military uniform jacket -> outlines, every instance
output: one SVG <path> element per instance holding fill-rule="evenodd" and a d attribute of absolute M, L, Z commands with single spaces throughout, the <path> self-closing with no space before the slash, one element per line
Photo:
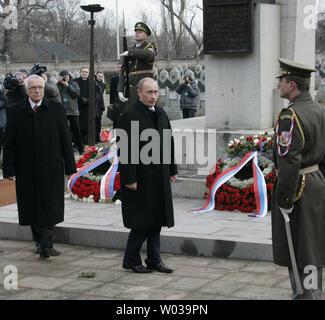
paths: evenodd
<path fill-rule="evenodd" d="M 290 215 L 293 241 L 298 267 L 303 269 L 307 265 L 321 266 L 325 265 L 325 157 L 325 145 L 324 141 L 325 133 L 325 113 L 317 103 L 313 101 L 309 93 L 303 93 L 294 99 L 288 108 L 283 109 L 279 116 L 278 131 L 279 145 L 274 137 L 274 154 L 275 164 L 278 171 L 278 176 L 272 195 L 272 234 L 274 262 L 279 265 L 286 266 L 291 266 L 283 217 L 278 207 L 287 208 L 295 207 Z M 321 169 L 305 175 L 305 186 L 299 200 L 295 201 L 301 189 L 303 175 L 298 172 L 302 168 L 306 168 L 318 164 Z M 292 128 L 292 133 L 290 142 L 290 132 Z"/>
<path fill-rule="evenodd" d="M 44 98 L 36 114 L 32 109 L 27 98 L 9 107 L 5 133 L 4 150 L 4 177 L 16 176 L 16 189 L 19 221 L 19 225 L 32 225 L 45 226 L 54 225 L 64 220 L 64 174 L 71 174 L 77 172 L 72 147 L 71 138 L 63 106 L 58 102 Z"/>
<path fill-rule="evenodd" d="M 148 77 L 153 77 L 152 71 L 155 58 L 155 54 L 156 46 L 154 43 L 145 41 L 140 47 L 136 48 L 135 46 L 131 49 L 128 50 L 129 54 L 127 58 L 129 65 L 129 89 L 130 95 L 128 103 L 129 106 L 133 106 L 138 99 L 137 90 L 137 85 L 141 79 Z M 123 64 L 118 85 L 118 92 L 125 92 L 126 72 L 126 68 L 125 64 Z M 147 70 L 149 72 L 142 73 Z M 138 75 L 137 72 L 141 72 Z"/>
<path fill-rule="evenodd" d="M 138 229 L 151 229 L 163 226 L 174 227 L 174 217 L 170 177 L 177 174 L 177 167 L 174 161 L 174 144 L 171 136 L 170 145 L 166 144 L 164 149 L 164 137 L 163 130 L 167 129 L 171 130 L 170 123 L 166 114 L 162 108 L 155 106 L 156 112 L 153 112 L 139 100 L 136 104 L 127 110 L 119 119 L 117 127 L 124 130 L 127 134 L 128 138 L 128 155 L 129 159 L 126 164 L 121 162 L 119 166 L 121 179 L 122 209 L 123 220 L 125 228 Z M 148 141 L 140 141 L 141 133 L 148 129 L 154 129 L 158 132 L 160 145 L 154 144 L 160 151 L 160 161 L 157 163 L 144 163 L 140 153 L 146 148 Z M 137 182 L 137 190 L 133 191 L 125 187 L 125 184 L 131 184 Z M 134 132 L 131 129 L 131 122 L 137 122 L 139 126 L 139 132 Z M 164 155 L 167 152 L 170 156 L 170 160 L 163 163 Z M 132 143 L 133 139 L 139 139 L 139 145 Z M 139 157 L 137 162 L 137 152 Z"/>

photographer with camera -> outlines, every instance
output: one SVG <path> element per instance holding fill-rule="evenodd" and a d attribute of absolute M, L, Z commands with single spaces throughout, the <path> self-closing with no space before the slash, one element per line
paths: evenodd
<path fill-rule="evenodd" d="M 192 78 L 190 74 L 185 74 L 185 75 L 179 86 L 177 87 L 176 92 L 181 95 L 180 104 L 180 108 L 182 111 L 183 115 L 183 119 L 194 117 L 197 109 L 199 97 L 200 92 L 195 80 L 193 79 Z"/>
<path fill-rule="evenodd" d="M 22 72 L 18 72 L 13 75 L 10 72 L 6 75 L 4 80 L 3 85 L 6 90 L 6 96 L 8 101 L 8 105 L 14 104 L 15 103 L 25 98 L 27 95 L 25 91 L 24 80 L 24 75 Z"/>
<path fill-rule="evenodd" d="M 79 119 L 78 98 L 80 94 L 80 89 L 78 85 L 75 81 L 72 81 L 71 77 L 68 71 L 64 70 L 60 72 L 57 86 L 61 96 L 62 103 L 64 107 L 65 113 L 69 122 L 70 127 L 72 135 L 72 139 L 78 149 L 80 155 L 84 154 L 84 145 L 83 143 L 79 125 Z"/>

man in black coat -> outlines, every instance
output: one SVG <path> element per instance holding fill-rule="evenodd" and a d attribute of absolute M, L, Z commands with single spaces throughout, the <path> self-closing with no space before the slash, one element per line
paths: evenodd
<path fill-rule="evenodd" d="M 83 141 L 83 142 L 86 146 L 88 143 L 88 126 L 89 104 L 89 72 L 88 68 L 83 67 L 80 71 L 80 77 L 74 80 L 78 83 L 80 90 L 80 94 L 78 98 L 79 118 L 80 130 L 82 135 Z"/>
<path fill-rule="evenodd" d="M 58 102 L 44 98 L 44 81 L 40 76 L 30 75 L 25 82 L 28 98 L 12 105 L 8 110 L 4 146 L 4 177 L 10 180 L 15 180 L 19 220 L 19 224 L 23 226 L 31 226 L 34 238 L 37 244 L 34 253 L 40 253 L 40 258 L 43 259 L 60 254 L 53 247 L 53 240 L 54 226 L 64 220 L 64 174 L 70 175 L 77 171 L 72 149 L 70 132 L 69 132 L 63 106 Z"/>
<path fill-rule="evenodd" d="M 122 64 L 119 63 L 117 66 L 118 75 L 114 77 L 111 79 L 110 88 L 110 106 L 112 114 L 111 115 L 111 119 L 113 122 L 113 128 L 115 129 L 117 125 L 119 119 L 122 114 L 126 111 L 127 107 L 127 102 L 123 102 L 119 99 L 118 90 L 118 85 L 120 77 L 121 67 L 122 69 Z"/>
<path fill-rule="evenodd" d="M 122 211 L 124 226 L 131 229 L 128 240 L 123 263 L 123 268 L 132 270 L 138 273 L 145 273 L 155 271 L 169 273 L 174 271 L 163 264 L 160 255 L 160 231 L 163 226 L 174 227 L 174 219 L 171 186 L 171 181 L 175 182 L 177 178 L 177 167 L 174 161 L 174 147 L 169 120 L 164 110 L 156 105 L 158 97 L 158 85 L 152 78 L 144 78 L 139 82 L 138 89 L 139 100 L 121 116 L 118 125 L 117 135 L 121 134 L 119 142 L 120 150 L 120 169 L 122 200 Z M 141 246 L 147 239 L 147 250 L 146 269 L 142 264 L 140 253 Z M 146 143 L 138 138 L 149 129 L 153 139 Z M 123 135 L 126 131 L 128 139 L 123 139 Z M 138 126 L 138 130 L 134 130 L 134 126 Z M 139 147 L 135 142 L 137 139 L 139 143 Z M 127 157 L 125 152 L 127 148 Z"/>
<path fill-rule="evenodd" d="M 97 71 L 96 74 L 95 86 L 96 90 L 95 103 L 95 140 L 96 144 L 101 142 L 100 136 L 101 130 L 101 125 L 102 115 L 105 109 L 104 98 L 104 93 L 106 89 L 106 85 L 104 81 L 104 72 L 102 71 Z"/>

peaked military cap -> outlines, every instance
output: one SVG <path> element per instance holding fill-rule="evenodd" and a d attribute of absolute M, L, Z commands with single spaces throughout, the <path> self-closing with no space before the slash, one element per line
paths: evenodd
<path fill-rule="evenodd" d="M 143 22 L 140 22 L 136 23 L 134 31 L 139 30 L 146 32 L 149 37 L 151 35 L 151 31 L 149 27 L 144 23 Z"/>
<path fill-rule="evenodd" d="M 277 78 L 281 78 L 285 76 L 294 76 L 304 78 L 311 78 L 311 73 L 317 71 L 316 69 L 312 68 L 300 63 L 282 58 L 279 58 L 280 68 L 280 73 Z"/>

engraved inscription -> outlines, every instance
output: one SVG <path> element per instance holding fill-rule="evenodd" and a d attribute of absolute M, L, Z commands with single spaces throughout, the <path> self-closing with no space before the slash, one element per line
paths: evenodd
<path fill-rule="evenodd" d="M 206 5 L 204 9 L 204 50 L 206 54 L 222 52 L 251 52 L 251 7 L 249 3 L 239 4 L 219 4 L 217 5 Z"/>

